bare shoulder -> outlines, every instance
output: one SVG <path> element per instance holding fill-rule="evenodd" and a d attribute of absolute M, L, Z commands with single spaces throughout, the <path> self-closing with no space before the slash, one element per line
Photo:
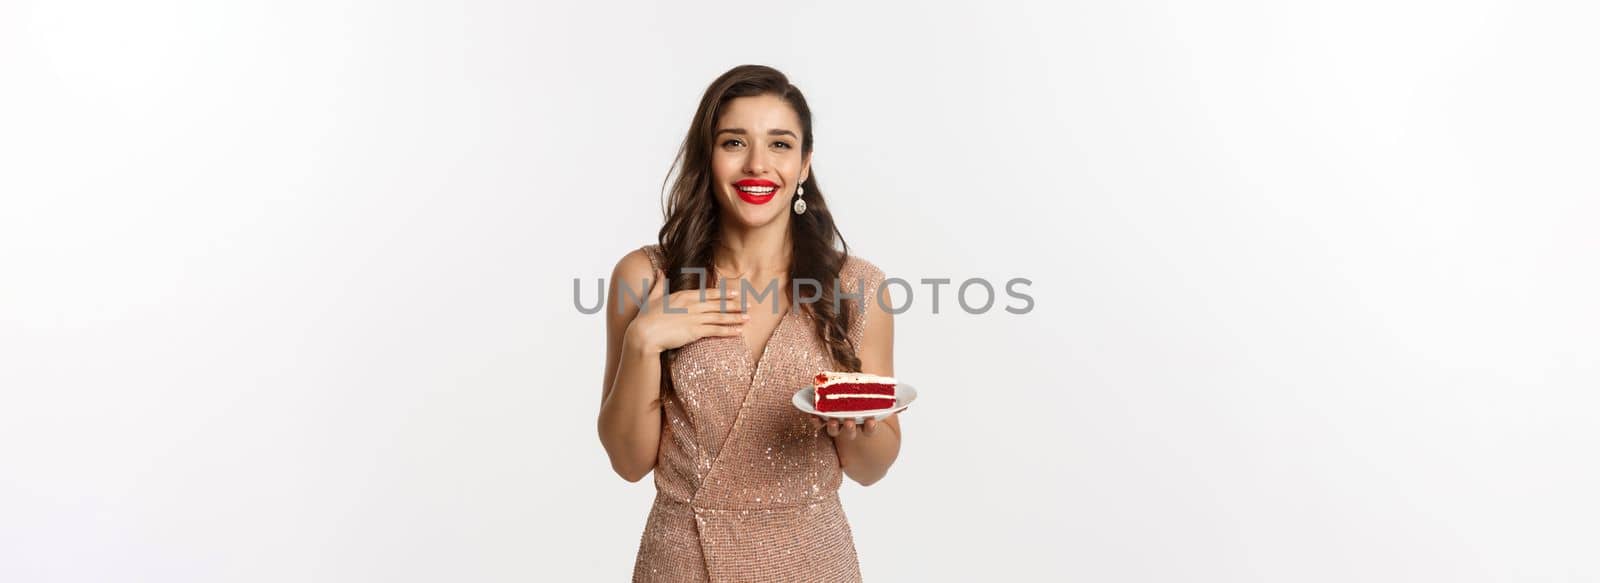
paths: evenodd
<path fill-rule="evenodd" d="M 657 275 L 657 271 L 646 249 L 640 248 L 631 251 L 619 259 L 613 270 L 608 292 L 608 303 L 616 308 L 608 311 L 614 326 L 630 322 L 640 309 L 638 301 L 648 295 Z"/>
<path fill-rule="evenodd" d="M 884 277 L 884 272 L 874 263 L 860 256 L 851 254 L 847 258 L 845 263 L 841 269 L 841 279 L 852 280 L 881 281 Z"/>
<path fill-rule="evenodd" d="M 850 255 L 841 269 L 840 280 L 840 288 L 858 297 L 852 300 L 860 303 L 857 309 L 863 310 L 865 317 L 853 323 L 852 340 L 858 339 L 862 327 L 873 327 L 880 328 L 891 325 L 892 314 L 884 309 L 887 291 L 884 287 L 886 276 L 883 270 L 874 263 L 860 256 Z M 871 326 L 868 322 L 885 322 L 877 326 Z"/>
<path fill-rule="evenodd" d="M 621 257 L 614 267 L 612 275 L 614 281 L 622 281 L 637 282 L 641 280 L 653 278 L 655 269 L 652 261 L 646 249 L 642 247 L 633 250 Z"/>

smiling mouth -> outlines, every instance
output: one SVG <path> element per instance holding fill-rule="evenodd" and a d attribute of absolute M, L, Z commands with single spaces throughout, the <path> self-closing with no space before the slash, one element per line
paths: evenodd
<path fill-rule="evenodd" d="M 771 201 L 777 189 L 776 185 L 735 184 L 735 189 L 738 193 L 740 198 L 748 203 L 755 204 L 764 204 Z"/>

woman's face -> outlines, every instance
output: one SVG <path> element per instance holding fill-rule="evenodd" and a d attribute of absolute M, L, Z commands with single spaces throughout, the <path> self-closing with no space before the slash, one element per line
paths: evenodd
<path fill-rule="evenodd" d="M 749 228 L 764 226 L 787 216 L 797 187 L 808 176 L 810 157 L 801 155 L 801 128 L 798 115 L 784 100 L 772 95 L 734 98 L 725 105 L 714 131 L 711 160 L 719 204 L 724 215 Z"/>

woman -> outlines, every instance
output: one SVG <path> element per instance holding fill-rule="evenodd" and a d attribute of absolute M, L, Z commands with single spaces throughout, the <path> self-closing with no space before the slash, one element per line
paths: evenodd
<path fill-rule="evenodd" d="M 845 474 L 864 486 L 882 479 L 899 452 L 901 436 L 897 415 L 861 425 L 805 415 L 791 404 L 792 396 L 822 370 L 850 370 L 892 376 L 892 316 L 881 306 L 894 304 L 889 296 L 878 297 L 884 273 L 867 261 L 849 255 L 810 169 L 813 140 L 811 114 L 802 93 L 774 68 L 748 65 L 734 68 L 716 79 L 705 92 L 677 159 L 678 176 L 671 189 L 658 243 L 624 255 L 612 274 L 607 313 L 607 359 L 598 429 L 615 472 L 635 482 L 654 469 L 657 494 L 642 536 L 634 572 L 635 581 L 848 581 L 861 579 L 853 539 L 836 493 Z M 646 286 L 650 290 L 642 308 L 636 299 Z"/>

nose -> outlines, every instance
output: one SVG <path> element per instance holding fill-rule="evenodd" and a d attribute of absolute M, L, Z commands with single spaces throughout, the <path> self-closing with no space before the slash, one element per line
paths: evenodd
<path fill-rule="evenodd" d="M 750 148 L 747 153 L 744 170 L 747 174 L 754 175 L 760 175 L 764 173 L 765 167 L 765 162 L 759 152 L 754 148 Z"/>

